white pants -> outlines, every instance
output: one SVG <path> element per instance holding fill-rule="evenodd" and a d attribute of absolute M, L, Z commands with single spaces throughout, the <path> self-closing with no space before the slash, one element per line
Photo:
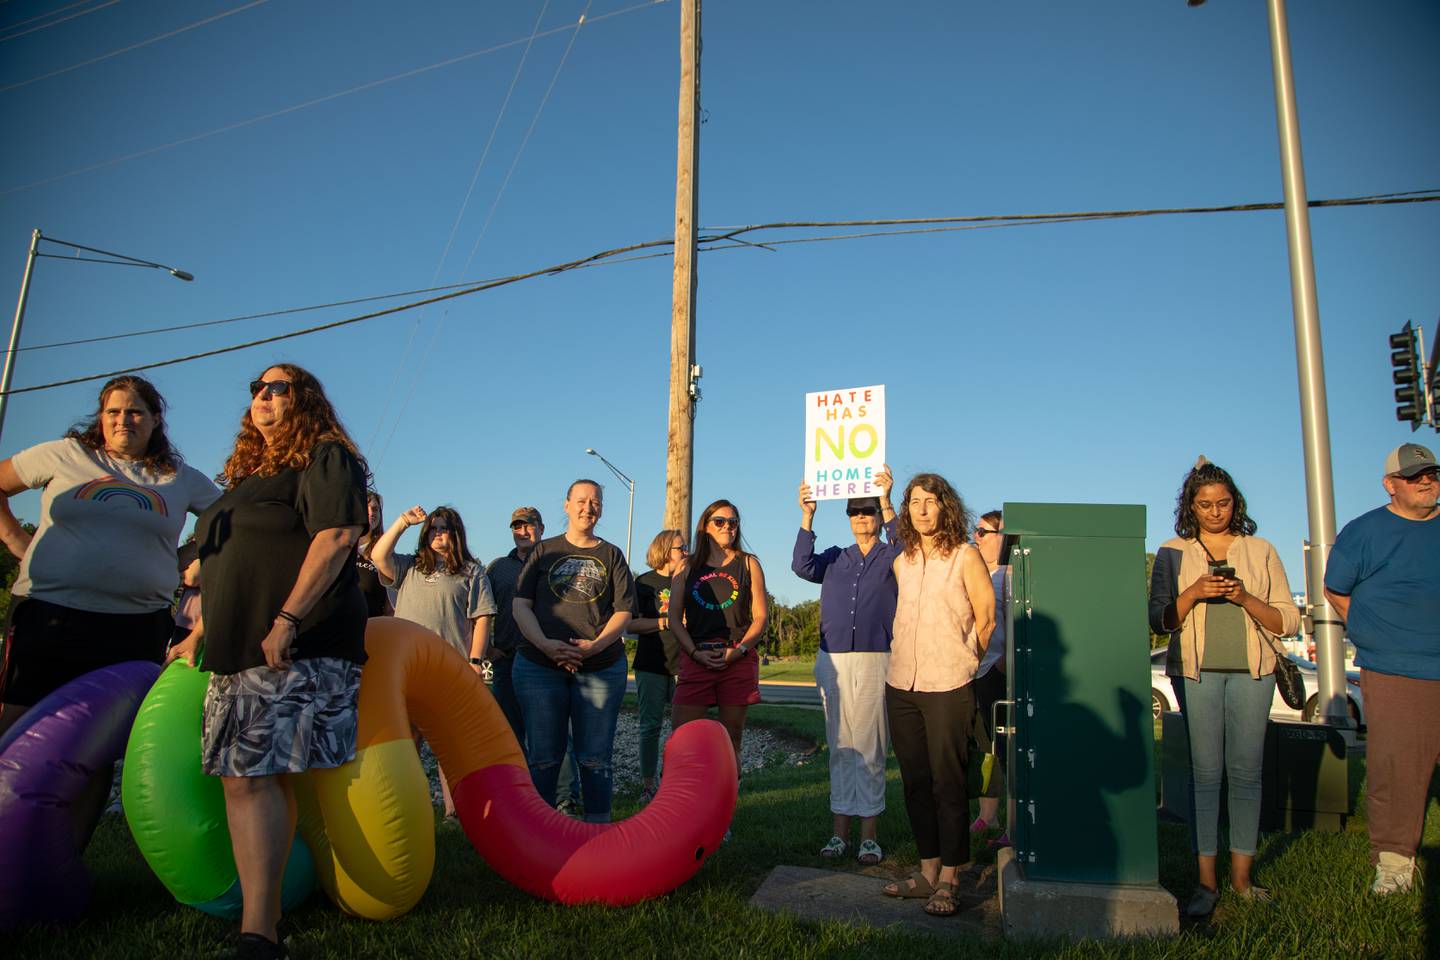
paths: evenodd
<path fill-rule="evenodd" d="M 823 706 L 829 750 L 830 802 L 832 814 L 868 817 L 879 815 L 885 808 L 885 768 L 888 738 L 885 704 L 885 688 L 889 652 L 851 652 L 832 654 L 822 650 L 818 653 L 814 673 Z"/>

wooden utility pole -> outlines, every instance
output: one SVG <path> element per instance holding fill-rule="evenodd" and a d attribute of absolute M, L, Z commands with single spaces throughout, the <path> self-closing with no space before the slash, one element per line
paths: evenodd
<path fill-rule="evenodd" d="M 695 408 L 699 395 L 695 366 L 696 242 L 698 151 L 699 132 L 697 125 L 700 91 L 700 0 L 681 0 L 680 80 L 672 314 L 665 527 L 689 531 L 692 515 L 693 439 Z"/>

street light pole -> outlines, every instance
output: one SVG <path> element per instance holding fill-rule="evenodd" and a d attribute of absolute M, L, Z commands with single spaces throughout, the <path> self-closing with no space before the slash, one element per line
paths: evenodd
<path fill-rule="evenodd" d="M 16 353 L 19 343 L 23 321 L 34 265 L 42 235 L 37 227 L 32 233 L 10 338 L 0 379 L 0 435 L 2 435 Z"/>
<path fill-rule="evenodd" d="M 1309 548 L 1305 554 L 1307 611 L 1311 620 L 1316 649 L 1319 717 L 1332 726 L 1353 727 L 1348 711 L 1343 662 L 1343 623 L 1336 618 L 1324 594 L 1323 584 L 1328 555 L 1336 537 L 1333 484 L 1325 377 L 1302 151 L 1290 51 L 1285 0 L 1268 0 L 1268 14 L 1290 271 L 1309 528 Z M 1186 0 L 1190 7 L 1202 6 L 1206 0 Z"/>
<path fill-rule="evenodd" d="M 596 457 L 610 469 L 622 482 L 626 483 L 629 489 L 629 515 L 627 521 L 627 545 L 625 554 L 627 563 L 631 563 L 633 539 L 633 515 L 635 482 L 616 467 L 602 455 L 593 448 L 586 448 L 586 453 Z"/>
<path fill-rule="evenodd" d="M 46 237 L 38 228 L 33 230 L 8 347 L 0 377 L 0 435 L 2 435 L 16 355 L 18 348 L 36 258 L 44 257 L 81 262 L 140 267 L 164 270 L 177 279 L 188 282 L 193 281 L 195 277 L 188 272 L 160 263 Z M 41 241 L 77 250 L 76 256 L 64 256 L 40 251 Z M 99 254 L 108 259 L 79 256 L 78 251 Z"/>

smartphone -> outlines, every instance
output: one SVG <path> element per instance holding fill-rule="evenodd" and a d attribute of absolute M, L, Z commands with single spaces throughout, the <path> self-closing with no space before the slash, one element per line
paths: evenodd
<path fill-rule="evenodd" d="M 1235 570 L 1232 566 L 1222 563 L 1215 563 L 1211 565 L 1210 572 L 1211 576 L 1217 576 L 1232 580 L 1236 579 L 1235 574 Z"/>

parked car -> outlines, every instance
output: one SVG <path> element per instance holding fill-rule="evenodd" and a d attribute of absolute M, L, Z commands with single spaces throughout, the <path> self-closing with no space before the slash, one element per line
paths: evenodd
<path fill-rule="evenodd" d="M 1318 679 L 1315 665 L 1302 657 L 1287 653 L 1288 658 L 1298 666 L 1306 693 L 1306 702 L 1303 710 L 1297 711 L 1286 705 L 1277 689 L 1272 704 L 1270 715 L 1272 719 L 1292 721 L 1299 720 L 1314 722 L 1318 714 Z M 1152 700 L 1152 713 L 1157 723 L 1163 712 L 1179 710 L 1170 678 L 1165 674 L 1167 648 L 1161 647 L 1151 652 Z M 1350 715 L 1360 730 L 1366 727 L 1358 670 L 1346 671 L 1346 688 Z"/>

